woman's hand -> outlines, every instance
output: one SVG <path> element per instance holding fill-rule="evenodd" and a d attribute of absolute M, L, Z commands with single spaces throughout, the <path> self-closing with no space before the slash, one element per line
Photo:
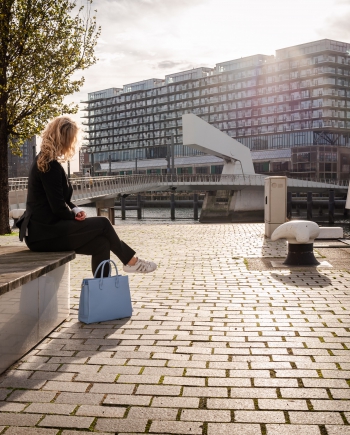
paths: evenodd
<path fill-rule="evenodd" d="M 86 215 L 85 211 L 82 211 L 78 213 L 75 216 L 75 220 L 81 221 L 85 220 L 86 216 Z"/>

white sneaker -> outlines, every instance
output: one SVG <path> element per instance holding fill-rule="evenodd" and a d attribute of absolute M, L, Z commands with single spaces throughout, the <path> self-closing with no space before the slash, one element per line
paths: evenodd
<path fill-rule="evenodd" d="M 154 262 L 148 261 L 143 260 L 139 258 L 135 264 L 131 266 L 129 265 L 124 265 L 123 268 L 124 272 L 129 273 L 148 273 L 152 272 L 156 270 L 157 266 Z"/>

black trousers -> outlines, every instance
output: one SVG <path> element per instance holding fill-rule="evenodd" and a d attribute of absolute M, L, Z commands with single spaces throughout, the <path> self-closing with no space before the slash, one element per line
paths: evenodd
<path fill-rule="evenodd" d="M 135 251 L 122 241 L 119 238 L 113 227 L 108 219 L 104 217 L 92 217 L 80 222 L 76 221 L 68 221 L 72 224 L 67 237 L 59 237 L 45 240 L 35 241 L 26 238 L 26 244 L 30 250 L 39 252 L 66 251 L 74 251 L 79 254 L 91 255 L 91 265 L 93 275 L 101 261 L 110 259 L 110 250 L 117 256 L 124 265 L 128 263 L 134 255 Z M 108 275 L 108 268 L 105 268 L 104 275 Z"/>

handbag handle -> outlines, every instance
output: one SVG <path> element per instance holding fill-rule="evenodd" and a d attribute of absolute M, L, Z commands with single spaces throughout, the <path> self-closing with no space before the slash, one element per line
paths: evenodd
<path fill-rule="evenodd" d="M 112 276 L 111 275 L 111 268 L 110 264 L 111 262 L 114 266 L 116 271 L 116 280 L 115 284 L 117 288 L 119 284 L 119 279 L 117 267 L 114 261 L 109 259 L 110 260 L 105 260 L 100 263 L 95 272 L 94 277 L 95 279 L 100 267 L 101 269 L 101 274 L 99 286 L 102 291 L 103 283 L 103 274 L 105 265 L 108 264 L 109 268 L 109 272 L 108 277 Z"/>

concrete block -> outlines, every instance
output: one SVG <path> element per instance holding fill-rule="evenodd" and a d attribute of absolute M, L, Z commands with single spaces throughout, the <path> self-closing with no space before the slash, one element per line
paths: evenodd
<path fill-rule="evenodd" d="M 318 236 L 315 238 L 320 239 L 336 239 L 343 238 L 344 236 L 343 228 L 339 227 L 320 227 L 320 232 Z"/>

